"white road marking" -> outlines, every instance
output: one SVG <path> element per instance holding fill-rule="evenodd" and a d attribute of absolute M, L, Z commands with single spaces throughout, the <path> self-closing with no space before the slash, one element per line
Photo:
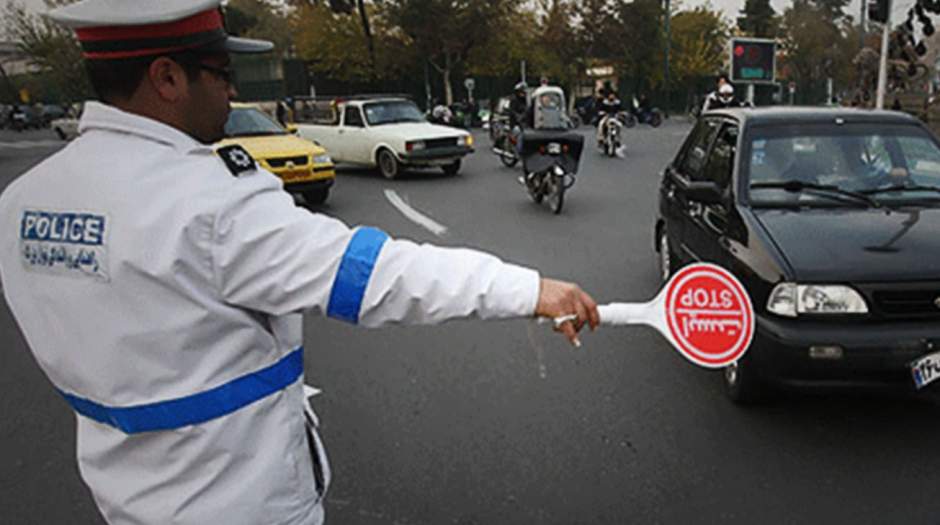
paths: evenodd
<path fill-rule="evenodd" d="M 394 190 L 386 189 L 384 193 L 389 202 L 401 212 L 405 217 L 428 230 L 436 236 L 441 237 L 447 234 L 448 228 L 439 223 L 408 205 Z"/>

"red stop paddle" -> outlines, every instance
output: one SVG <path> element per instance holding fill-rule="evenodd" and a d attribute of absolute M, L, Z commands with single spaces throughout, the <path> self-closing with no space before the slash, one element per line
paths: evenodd
<path fill-rule="evenodd" d="M 644 324 L 657 329 L 686 358 L 697 365 L 708 368 L 721 368 L 736 362 L 747 350 L 753 337 L 754 325 L 754 313 L 748 294 L 740 282 L 728 271 L 713 264 L 695 263 L 684 267 L 677 272 L 654 299 L 646 303 L 612 303 L 598 307 L 601 323 L 607 325 L 621 325 Z"/>

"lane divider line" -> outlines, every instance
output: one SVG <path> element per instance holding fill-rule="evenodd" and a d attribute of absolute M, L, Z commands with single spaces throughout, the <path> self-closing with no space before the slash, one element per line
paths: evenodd
<path fill-rule="evenodd" d="M 408 205 L 394 190 L 386 189 L 384 192 L 387 200 L 407 218 L 413 222 L 426 229 L 436 236 L 441 237 L 445 236 L 449 229 L 426 215 Z"/>

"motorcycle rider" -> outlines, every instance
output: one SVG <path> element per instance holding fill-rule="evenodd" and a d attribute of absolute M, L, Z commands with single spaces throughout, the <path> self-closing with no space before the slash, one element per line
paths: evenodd
<path fill-rule="evenodd" d="M 605 141 L 605 131 L 609 118 L 616 118 L 617 114 L 624 108 L 615 91 L 611 90 L 606 93 L 604 98 L 600 101 L 598 109 L 597 144 L 599 148 L 603 148 Z"/>
<path fill-rule="evenodd" d="M 437 99 L 435 99 L 432 106 L 431 118 L 434 123 L 444 125 L 450 125 L 453 120 L 453 114 L 450 108 Z"/>
<path fill-rule="evenodd" d="M 734 89 L 726 75 L 723 74 L 718 77 L 718 85 L 717 89 L 709 94 L 704 101 L 701 112 L 703 112 L 714 109 L 733 107 L 739 107 L 743 104 L 735 98 Z"/>
<path fill-rule="evenodd" d="M 516 84 L 514 88 L 514 96 L 510 102 L 509 113 L 510 128 L 520 127 L 524 127 L 528 108 L 527 84 L 523 81 Z"/>

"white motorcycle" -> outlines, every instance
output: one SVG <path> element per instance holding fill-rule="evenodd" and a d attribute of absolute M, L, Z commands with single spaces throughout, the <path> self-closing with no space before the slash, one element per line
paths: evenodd
<path fill-rule="evenodd" d="M 605 115 L 600 122 L 601 131 L 600 135 L 602 138 L 599 144 L 603 153 L 610 157 L 616 157 L 623 147 L 623 142 L 622 138 L 624 127 L 621 115 Z"/>

